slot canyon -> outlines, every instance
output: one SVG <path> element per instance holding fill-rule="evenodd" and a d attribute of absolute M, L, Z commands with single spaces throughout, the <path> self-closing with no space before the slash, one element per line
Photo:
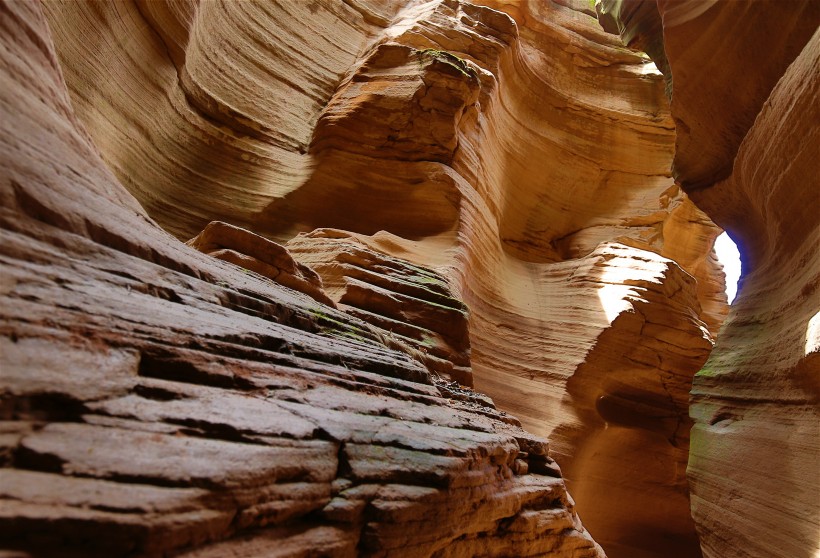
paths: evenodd
<path fill-rule="evenodd" d="M 0 556 L 8 558 L 75 557 L 313 557 L 820 558 L 820 0 L 0 0 Z M 724 230 L 737 243 L 743 263 L 737 298 L 730 304 L 715 241 Z"/>

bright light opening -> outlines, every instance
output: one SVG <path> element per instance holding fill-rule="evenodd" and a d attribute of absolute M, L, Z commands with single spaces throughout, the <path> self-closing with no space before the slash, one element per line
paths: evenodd
<path fill-rule="evenodd" d="M 730 305 L 736 297 L 738 281 L 740 277 L 741 269 L 740 255 L 736 245 L 731 239 L 725 231 L 716 240 L 714 247 L 719 262 L 723 265 L 726 278 L 726 292 Z"/>
<path fill-rule="evenodd" d="M 808 323 L 806 337 L 805 355 L 815 352 L 820 352 L 820 312 L 817 312 Z M 820 556 L 816 557 L 820 558 Z"/>
<path fill-rule="evenodd" d="M 658 76 L 662 75 L 657 67 L 654 62 L 648 61 L 642 65 L 640 72 L 641 75 L 658 75 Z"/>

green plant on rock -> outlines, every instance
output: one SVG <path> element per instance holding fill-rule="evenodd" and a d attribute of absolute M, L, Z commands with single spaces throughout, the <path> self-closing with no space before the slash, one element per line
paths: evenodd
<path fill-rule="evenodd" d="M 364 336 L 365 332 L 356 327 L 333 318 L 319 307 L 306 308 L 315 321 L 318 327 L 318 334 L 329 336 L 353 339 L 362 342 L 366 342 L 369 340 Z"/>
<path fill-rule="evenodd" d="M 419 344 L 428 349 L 434 349 L 437 345 L 437 341 L 436 337 L 432 336 L 433 335 L 422 334 L 422 338 Z"/>
<path fill-rule="evenodd" d="M 466 60 L 458 56 L 447 51 L 437 49 L 427 48 L 426 49 L 416 50 L 421 60 L 428 59 L 432 59 L 446 64 L 456 69 L 461 73 L 468 77 L 477 77 L 474 69 L 469 66 Z"/>

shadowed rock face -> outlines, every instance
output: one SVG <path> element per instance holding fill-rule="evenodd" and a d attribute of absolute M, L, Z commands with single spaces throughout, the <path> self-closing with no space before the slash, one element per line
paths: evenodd
<path fill-rule="evenodd" d="M 199 264 L 234 270 L 230 280 L 212 273 L 206 279 L 219 292 L 237 290 L 233 310 L 263 321 L 284 312 L 278 322 L 318 335 L 298 344 L 272 342 L 241 319 L 229 337 L 239 346 L 306 357 L 315 346 L 340 374 L 351 368 L 427 385 L 459 406 L 512 427 L 518 422 L 496 410 L 488 398 L 453 384 L 453 380 L 487 393 L 536 436 L 548 437 L 592 531 L 613 556 L 691 556 L 697 545 L 689 514 L 685 476 L 689 426 L 687 397 L 692 377 L 706 359 L 726 310 L 722 274 L 710 251 L 718 229 L 690 201 L 669 175 L 675 136 L 661 76 L 646 59 L 601 30 L 586 3 L 445 2 L 100 3 L 46 2 L 44 6 L 75 112 L 110 169 L 153 219 L 180 239 L 189 240 L 215 221 L 193 244 L 251 272 L 238 274 L 229 264 Z M 463 513 L 482 524 L 471 532 L 431 530 L 430 545 L 417 552 L 537 554 L 561 545 L 542 533 L 557 527 L 534 516 L 521 537 L 479 506 Z M 139 359 L 162 380 L 220 376 L 219 365 L 191 365 L 196 353 L 177 354 L 176 346 L 247 361 L 241 349 L 165 340 L 163 350 Z M 355 496 L 348 534 L 362 552 L 387 552 L 401 537 L 371 528 L 370 496 Z M 336 392 L 309 401 L 286 390 L 285 402 L 362 415 L 362 408 Z M 244 527 L 296 521 L 289 512 L 260 512 L 257 523 L 237 523 L 180 545 L 222 539 Z M 257 296 L 265 277 L 311 296 L 271 306 L 274 295 Z M 170 331 L 188 331 L 186 297 L 173 289 L 159 291 L 179 313 Z M 307 525 L 343 529 L 317 512 L 329 504 L 316 495 L 316 505 L 298 512 Z M 345 445 L 353 439 L 324 433 L 330 428 L 320 420 L 309 439 Z M 397 475 L 378 482 L 392 484 L 413 477 L 416 463 L 406 455 Z M 511 471 L 545 471 L 536 461 L 515 457 L 508 464 Z M 331 501 L 346 490 L 321 477 Z M 159 412 L 137 419 L 143 424 L 172 421 Z M 336 479 L 355 467 L 339 456 Z M 163 404 L 200 397 L 157 395 Z M 156 262 L 154 244 L 146 244 L 144 259 Z M 390 520 L 403 532 L 412 515 Z M 143 238 L 129 231 L 115 246 Z M 237 506 L 287 507 L 241 500 Z M 510 519 L 508 504 L 497 503 L 499 514 Z M 355 364 L 368 354 L 381 364 Z M 298 540 L 332 536 L 325 530 Z M 300 359 L 288 368 L 312 369 Z M 326 295 L 340 311 L 321 305 Z M 233 424 L 216 430 L 250 430 Z"/>
<path fill-rule="evenodd" d="M 817 472 L 820 453 L 820 417 L 817 410 L 820 393 L 820 294 L 820 271 L 818 199 L 816 187 L 818 133 L 820 84 L 820 37 L 816 32 L 776 84 L 739 148 L 730 177 L 692 196 L 740 241 L 743 248 L 745 272 L 740 295 L 715 353 L 695 379 L 690 410 L 695 422 L 689 474 L 693 492 L 692 508 L 707 556 L 810 556 L 820 548 L 820 483 Z M 751 447 L 766 447 L 768 458 L 761 464 L 752 464 Z M 820 13 L 814 11 L 814 23 L 820 23 Z M 731 497 L 742 486 L 742 498 Z"/>
<path fill-rule="evenodd" d="M 725 2 L 714 0 L 598 0 L 599 19 L 606 30 L 619 34 L 625 43 L 641 48 L 650 55 L 666 76 L 677 134 L 673 170 L 676 178 L 688 192 L 707 187 L 729 176 L 739 148 L 773 88 L 816 30 L 820 16 L 820 6 L 811 0 L 790 0 L 787 6 L 776 0 Z M 755 71 L 749 71 L 751 60 Z M 725 40 L 730 33 L 733 40 Z"/>
<path fill-rule="evenodd" d="M 0 476 L 0 540 L 3 549 L 44 556 L 214 556 L 237 555 L 420 556 L 523 555 L 604 556 L 578 520 L 546 441 L 522 430 L 515 419 L 495 409 L 487 398 L 441 381 L 404 353 L 388 347 L 365 323 L 301 293 L 187 247 L 159 228 L 110 173 L 71 108 L 43 14 L 38 3 L 0 3 L 2 53 L 0 141 L 0 252 L 3 264 L 0 312 L 3 428 Z M 296 272 L 315 291 L 319 280 L 263 239 L 215 225 L 199 241 L 251 252 L 256 260 Z"/>
<path fill-rule="evenodd" d="M 815 2 L 717 2 L 713 6 L 660 1 L 643 3 L 641 10 L 656 10 L 663 22 L 661 30 L 672 77 L 672 114 L 677 124 L 676 172 L 697 205 L 733 236 L 740 246 L 744 270 L 740 291 L 708 362 L 694 378 L 690 412 L 694 422 L 689 468 L 693 515 L 705 557 L 816 556 L 820 545 L 820 487 L 818 473 L 820 429 L 818 406 L 820 370 L 818 332 L 820 269 L 820 217 L 817 211 L 818 80 L 820 59 L 820 6 Z M 648 41 L 657 40 L 657 28 L 637 30 Z"/>
<path fill-rule="evenodd" d="M 320 548 L 332 555 L 505 556 L 602 554 L 578 520 L 544 438 L 565 475 L 586 525 L 612 558 L 699 555 L 687 489 L 692 376 L 705 365 L 727 310 L 721 271 L 710 250 L 720 225 L 748 240 L 743 298 L 693 392 L 691 415 L 698 422 L 690 467 L 698 532 L 712 557 L 810 549 L 814 515 L 781 529 L 789 510 L 811 509 L 816 490 L 802 493 L 779 470 L 808 475 L 816 447 L 814 313 L 816 222 L 804 184 L 811 175 L 812 154 L 789 141 L 771 151 L 762 139 L 792 128 L 816 136 L 816 46 L 804 47 L 815 27 L 816 4 L 796 2 L 789 12 L 769 3 L 601 2 L 596 9 L 603 22 L 673 75 L 671 113 L 657 68 L 599 28 L 588 1 L 379 2 L 156 2 L 5 4 L 3 221 L 3 376 L 5 508 L 2 526 L 17 548 L 49 549 L 71 543 L 80 553 L 299 554 Z M 730 457 L 762 436 L 781 449 L 782 460 L 745 474 Z M 760 496 L 734 498 L 746 475 L 768 491 L 784 486 L 783 516 L 759 511 Z M 752 536 L 736 525 L 749 512 L 775 537 L 756 546 L 719 541 Z M 740 51 L 758 44 L 767 24 L 792 31 L 774 33 L 756 74 Z M 764 392 L 794 409 L 770 425 L 755 398 Z M 765 388 L 748 374 L 769 364 L 779 373 Z M 731 80 L 747 91 L 737 104 L 726 100 Z M 728 70 L 704 53 L 720 48 Z M 748 19 L 756 24 L 740 33 L 731 23 Z M 53 537 L 37 537 L 44 525 L 56 526 Z M 187 248 L 158 226 L 211 256 Z M 718 39 L 737 33 L 738 44 Z"/>

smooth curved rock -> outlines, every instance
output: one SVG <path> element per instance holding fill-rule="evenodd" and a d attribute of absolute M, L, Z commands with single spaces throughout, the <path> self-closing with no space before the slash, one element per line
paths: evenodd
<path fill-rule="evenodd" d="M 820 548 L 820 494 L 817 471 L 819 453 L 817 327 L 820 271 L 816 181 L 818 132 L 818 74 L 820 7 L 816 2 L 627 2 L 638 10 L 658 10 L 663 26 L 635 26 L 631 33 L 645 35 L 643 41 L 657 41 L 661 31 L 672 78 L 672 113 L 677 125 L 675 171 L 694 202 L 738 242 L 743 263 L 740 291 L 710 359 L 694 379 L 690 412 L 695 421 L 688 474 L 692 490 L 692 509 L 705 557 L 815 556 Z"/>
<path fill-rule="evenodd" d="M 306 153 L 319 111 L 326 105 L 341 79 L 368 45 L 370 38 L 396 15 L 403 2 L 226 2 L 79 2 L 58 0 L 43 2 L 76 111 L 95 142 L 102 147 L 104 160 L 159 224 L 183 240 L 198 234 L 209 221 L 220 220 L 236 225 L 246 225 L 250 215 L 301 184 L 311 172 L 312 160 Z M 282 25 L 276 22 L 299 22 L 299 25 Z"/>
<path fill-rule="evenodd" d="M 11 546 L 46 553 L 71 545 L 82 555 L 181 552 L 200 557 L 244 553 L 297 555 L 321 546 L 334 555 L 601 555 L 582 528 L 543 439 L 527 434 L 487 398 L 435 374 L 487 391 L 536 435 L 550 437 L 589 528 L 613 556 L 698 556 L 695 526 L 706 556 L 812 556 L 818 550 L 818 224 L 815 193 L 820 4 L 811 0 L 742 2 L 601 0 L 597 16 L 626 43 L 649 53 L 671 81 L 671 113 L 655 65 L 597 28 L 587 2 L 403 2 L 44 2 L 56 52 L 37 4 L 2 4 L 2 283 L 2 510 L 0 530 Z M 740 240 L 746 270 L 740 297 L 692 391 L 693 442 L 689 467 L 695 527 L 689 517 L 684 475 L 689 429 L 686 394 L 727 313 L 721 274 L 710 247 L 719 231 L 709 217 Z M 281 262 L 311 298 L 187 249 L 152 222 L 187 240 L 215 219 L 253 231 L 206 248 L 278 278 Z M 322 302 L 317 279 L 290 260 L 268 259 L 273 240 L 315 265 L 342 312 Z M 391 324 L 407 333 L 407 343 L 380 329 Z M 436 289 L 408 280 L 416 268 Z M 361 266 L 353 272 L 342 259 L 347 250 Z"/>
<path fill-rule="evenodd" d="M 604 446 L 611 470 L 590 475 L 591 485 L 619 482 L 669 510 L 648 524 L 599 506 L 593 492 L 579 504 L 616 558 L 644 551 L 664 555 L 693 546 L 695 538 L 682 485 L 687 443 L 684 394 L 690 377 L 700 366 L 727 309 L 720 270 L 710 252 L 719 230 L 678 189 L 669 172 L 675 138 L 662 78 L 651 62 L 599 29 L 590 9 L 576 3 L 444 2 L 275 3 L 180 4 L 173 7 L 46 4 L 46 9 L 76 108 L 112 168 L 160 224 L 185 239 L 216 218 L 243 227 L 293 249 L 322 230 L 336 228 L 368 245 L 368 266 L 400 259 L 446 281 L 447 296 L 469 307 L 469 369 L 459 320 L 445 347 L 436 340 L 438 365 L 411 351 L 416 362 L 489 393 L 533 431 L 550 438 L 572 481 L 579 481 Z M 652 475 L 644 477 L 615 437 L 603 445 L 594 440 L 614 416 L 593 404 L 599 395 L 613 395 L 627 415 L 641 418 L 621 425 L 623 440 L 652 441 Z M 373 325 L 376 305 L 392 319 L 417 328 L 406 300 L 395 297 L 391 278 L 386 292 L 359 283 L 346 296 Z M 315 265 L 330 293 L 341 272 L 334 268 L 335 247 L 324 256 L 315 248 Z M 672 534 L 664 548 L 645 550 L 649 540 L 622 533 L 654 530 Z M 645 342 L 662 353 L 654 359 L 638 357 L 624 347 Z M 100 57 L 79 39 L 86 33 L 112 47 Z M 609 373 L 584 371 L 588 357 L 608 362 Z M 576 399 L 570 388 L 575 376 L 591 390 Z M 136 114 L 128 104 L 137 97 L 152 111 Z M 93 77 L 106 71 L 124 78 L 100 84 Z M 129 49 L 157 53 L 137 60 Z M 140 78 L 149 68 L 152 59 L 159 75 Z M 641 315 L 653 326 L 640 335 Z M 673 398 L 663 386 L 673 378 Z"/>
<path fill-rule="evenodd" d="M 811 0 L 797 0 L 784 3 L 773 0 L 742 2 L 716 2 L 704 12 L 702 3 L 690 1 L 681 5 L 669 0 L 658 2 L 663 22 L 664 45 L 673 78 L 672 112 L 677 132 L 673 172 L 687 192 L 708 186 L 730 175 L 739 147 L 775 85 L 815 31 L 820 20 L 820 4 Z M 732 41 L 725 41 L 727 32 L 732 34 Z"/>
<path fill-rule="evenodd" d="M 786 3 L 773 0 L 722 2 L 715 0 L 600 0 L 599 17 L 604 28 L 620 35 L 624 42 L 646 51 L 667 77 L 677 135 L 673 168 L 676 179 L 689 191 L 705 188 L 729 176 L 739 147 L 776 83 L 816 30 L 820 16 L 820 4 L 811 0 L 794 0 Z M 724 40 L 731 33 L 732 41 Z"/>
<path fill-rule="evenodd" d="M 706 557 L 814 556 L 820 546 L 820 485 L 820 416 L 817 409 L 820 396 L 820 251 L 820 219 L 817 212 L 817 190 L 809 185 L 816 183 L 820 84 L 820 33 L 816 33 L 781 78 L 739 148 L 731 177 L 693 195 L 694 199 L 738 240 L 744 257 L 744 271 L 739 294 L 713 354 L 694 380 L 691 413 L 695 421 L 689 470 L 693 512 Z"/>
<path fill-rule="evenodd" d="M 163 232 L 114 178 L 72 111 L 45 20 L 38 3 L 0 3 L 0 82 L 0 257 L 3 263 L 0 303 L 0 357 L 3 419 L 0 524 L 1 549 L 40 555 L 110 556 L 215 555 L 249 552 L 295 556 L 319 547 L 332 556 L 377 555 L 413 556 L 470 555 L 479 546 L 490 556 L 528 555 L 603 556 L 578 519 L 546 442 L 521 430 L 503 413 L 440 389 L 421 365 L 384 345 L 356 319 L 294 291 L 193 250 Z M 321 331 L 331 321 L 337 334 Z"/>

